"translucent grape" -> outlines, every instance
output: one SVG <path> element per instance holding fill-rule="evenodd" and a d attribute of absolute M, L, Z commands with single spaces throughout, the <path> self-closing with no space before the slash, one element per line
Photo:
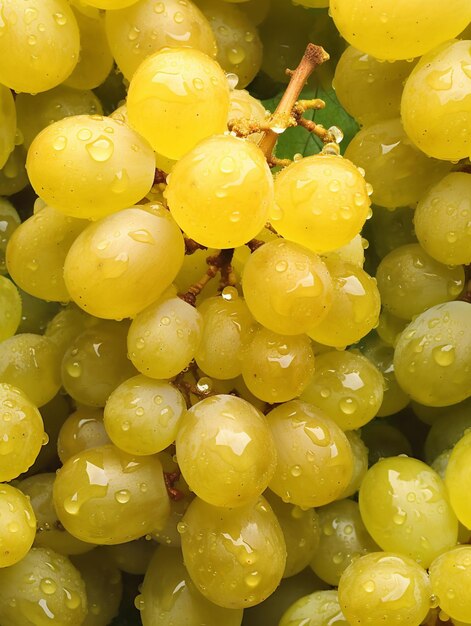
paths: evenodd
<path fill-rule="evenodd" d="M 5 277 L 0 275 L 0 342 L 14 335 L 17 330 L 21 320 L 21 316 L 22 304 L 20 295 L 18 290 L 12 281 Z"/>
<path fill-rule="evenodd" d="M 457 620 L 471 623 L 471 603 L 469 595 L 469 586 L 471 582 L 471 546 L 458 546 L 437 557 L 430 567 L 430 579 L 433 593 L 437 598 L 440 608 L 453 619 L 453 623 L 457 624 Z"/>
<path fill-rule="evenodd" d="M 294 603 L 283 615 L 281 620 L 278 626 L 297 626 L 302 623 L 305 626 L 327 626 L 330 624 L 336 624 L 336 626 L 349 626 L 342 613 L 338 600 L 338 594 L 336 590 L 327 590 L 325 591 L 317 591 L 301 598 Z"/>
<path fill-rule="evenodd" d="M 15 141 L 17 121 L 15 102 L 12 94 L 10 90 L 4 86 L 0 84 L 0 121 L 1 125 L 0 140 L 0 168 L 3 168 L 10 154 L 13 150 L 15 146 Z"/>
<path fill-rule="evenodd" d="M 280 235 L 317 252 L 334 250 L 346 244 L 359 233 L 369 213 L 370 203 L 366 182 L 358 170 L 349 160 L 333 155 L 314 155 L 295 162 L 281 171 L 275 179 L 275 205 L 271 217 L 274 226 Z"/>
<path fill-rule="evenodd" d="M 116 212 L 88 226 L 73 244 L 65 260 L 64 277 L 70 295 L 78 305 L 89 313 L 102 318 L 118 319 L 133 317 L 161 296 L 176 276 L 183 262 L 184 252 L 183 236 L 166 209 L 154 204 L 150 209 L 132 208 Z"/>
<path fill-rule="evenodd" d="M 451 454 L 446 471 L 445 481 L 451 505 L 460 522 L 468 528 L 471 528 L 471 504 L 468 496 L 471 485 L 471 465 L 470 461 L 471 457 L 471 433 L 467 432 L 458 442 L 454 447 Z"/>
<path fill-rule="evenodd" d="M 32 507 L 27 497 L 18 489 L 12 486 L 5 484 L 0 484 L 0 513 L 2 521 L 0 529 L 0 538 L 1 542 L 0 555 L 0 568 L 9 567 L 24 558 L 32 546 L 36 531 L 36 518 Z"/>
<path fill-rule="evenodd" d="M 341 35 L 352 45 L 376 58 L 389 60 L 408 59 L 422 55 L 441 43 L 459 34 L 471 20 L 471 10 L 467 0 L 453 0 L 445 6 L 441 3 L 432 5 L 426 0 L 416 0 L 392 7 L 388 0 L 372 0 L 366 8 L 362 0 L 331 0 L 330 10 Z"/>
<path fill-rule="evenodd" d="M 125 543 L 102 547 L 101 552 L 105 554 L 116 567 L 123 572 L 138 575 L 143 575 L 145 574 L 153 555 L 158 547 L 158 544 L 147 537 Z"/>
<path fill-rule="evenodd" d="M 471 395 L 471 326 L 469 322 L 471 318 L 471 304 L 464 302 L 450 302 L 435 306 L 418 316 L 414 320 L 402 333 L 395 348 L 394 365 L 397 379 L 403 390 L 415 400 L 423 404 L 433 406 L 446 406 L 462 401 Z"/>
<path fill-rule="evenodd" d="M 413 221 L 414 215 L 414 211 L 407 207 L 399 208 L 393 210 L 389 210 L 375 205 L 372 218 L 368 225 L 371 230 L 371 239 L 376 253 L 381 259 L 389 252 L 402 245 L 416 242 L 417 238 L 415 234 Z"/>
<path fill-rule="evenodd" d="M 58 349 L 62 357 L 69 346 L 78 335 L 85 330 L 100 323 L 100 320 L 89 315 L 72 303 L 61 309 L 47 324 L 44 334 L 54 342 Z"/>
<path fill-rule="evenodd" d="M 408 324 L 408 320 L 397 317 L 389 312 L 387 309 L 383 308 L 380 314 L 378 324 L 376 331 L 379 337 L 387 344 L 391 346 L 395 346 L 401 333 Z M 415 298 L 418 294 L 413 294 Z"/>
<path fill-rule="evenodd" d="M 63 464 L 70 458 L 82 451 L 111 443 L 110 439 L 105 429 L 102 410 L 94 407 L 81 406 L 67 417 L 63 423 L 58 434 L 57 443 L 58 456 Z"/>
<path fill-rule="evenodd" d="M 154 154 L 146 141 L 125 124 L 100 116 L 75 115 L 49 125 L 35 138 L 28 152 L 27 165 L 28 173 L 32 186 L 45 202 L 69 216 L 90 219 L 96 219 L 132 205 L 146 194 L 153 184 L 155 165 Z M 63 169 L 71 161 L 74 168 L 68 168 L 67 178 L 63 174 Z"/>
<path fill-rule="evenodd" d="M 317 507 L 331 502 L 340 496 L 349 484 L 353 471 L 353 455 L 348 440 L 336 423 L 314 406 L 298 400 L 294 400 L 281 405 L 270 412 L 267 417 L 269 425 L 275 440 L 278 458 L 275 474 L 269 485 L 270 489 L 284 500 L 304 508 Z"/>
<path fill-rule="evenodd" d="M 156 152 L 172 159 L 178 159 L 194 147 L 201 140 L 214 134 L 224 132 L 229 108 L 229 87 L 225 76 L 219 65 L 209 57 L 197 50 L 180 48 L 163 50 L 146 59 L 134 74 L 130 84 L 127 103 L 130 124 L 144 137 L 148 140 Z"/>
<path fill-rule="evenodd" d="M 117 447 L 131 454 L 144 455 L 154 454 L 167 448 L 175 439 L 183 414 L 186 410 L 185 400 L 180 391 L 169 383 L 152 379 L 139 375 L 125 381 L 112 392 L 105 405 L 104 420 L 106 431 L 113 442 Z"/>
<path fill-rule="evenodd" d="M 164 524 L 169 513 L 169 504 L 160 461 L 156 456 L 138 457 L 132 456 L 111 445 L 108 445 L 83 451 L 68 460 L 58 472 L 53 491 L 54 503 L 60 522 L 72 535 L 84 541 L 99 544 L 110 544 L 123 543 L 146 535 Z"/>
<path fill-rule="evenodd" d="M 10 202 L 5 198 L 0 198 L 0 276 L 7 273 L 5 257 L 6 248 L 10 237 L 21 221 L 19 216 L 16 210 Z"/>
<path fill-rule="evenodd" d="M 339 497 L 340 500 L 355 495 L 358 491 L 368 468 L 368 450 L 364 443 L 359 431 L 350 430 L 345 432 L 345 434 L 349 442 L 353 456 L 353 469 L 352 476 L 347 486 Z"/>
<path fill-rule="evenodd" d="M 276 452 L 274 442 L 265 417 L 256 409 L 243 399 L 228 395 L 221 394 L 204 399 L 197 403 L 184 414 L 176 438 L 176 453 L 182 474 L 192 491 L 209 504 L 220 507 L 238 507 L 253 502 L 267 487 L 274 473 L 276 464 Z"/>
<path fill-rule="evenodd" d="M 427 463 L 431 463 L 444 451 L 452 448 L 463 436 L 471 426 L 471 397 L 466 400 L 457 404 L 439 409 L 435 409 L 436 413 L 435 418 L 424 442 L 424 455 Z M 415 412 L 417 405 L 414 406 Z"/>
<path fill-rule="evenodd" d="M 265 499 L 261 497 L 254 503 L 234 509 L 214 507 L 196 497 L 190 505 L 179 527 L 181 535 L 184 562 L 193 582 L 197 588 L 208 600 L 226 608 L 240 609 L 257 604 L 265 599 L 276 589 L 284 572 L 286 557 L 286 547 L 281 528 L 271 508 Z"/>
<path fill-rule="evenodd" d="M 348 243 L 341 247 L 331 251 L 322 253 L 321 256 L 322 259 L 329 259 L 338 260 L 355 265 L 363 268 L 365 260 L 365 249 L 366 241 L 359 233 Z"/>
<path fill-rule="evenodd" d="M 11 152 L 4 166 L 0 171 L 0 195 L 5 196 L 10 196 L 24 189 L 29 182 L 25 167 L 26 153 L 24 146 L 19 145 Z"/>

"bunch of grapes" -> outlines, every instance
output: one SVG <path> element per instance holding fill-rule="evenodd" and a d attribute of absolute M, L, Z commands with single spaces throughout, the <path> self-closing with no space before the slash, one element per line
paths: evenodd
<path fill-rule="evenodd" d="M 6 626 L 267 626 L 471 625 L 471 0 L 155 0 L 0 0 L 0 625 Z M 335 112 L 357 130 L 345 138 Z M 260 100 L 283 92 L 270 112 Z M 320 123 L 332 108 L 333 125 Z"/>

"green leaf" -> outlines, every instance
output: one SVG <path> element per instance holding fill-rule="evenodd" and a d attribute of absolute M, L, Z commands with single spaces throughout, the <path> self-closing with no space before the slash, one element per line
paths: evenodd
<path fill-rule="evenodd" d="M 326 105 L 324 109 L 318 110 L 309 110 L 305 113 L 304 117 L 328 128 L 335 125 L 343 131 L 344 137 L 340 145 L 342 154 L 359 129 L 358 124 L 343 108 L 340 104 L 333 88 L 325 89 L 320 85 L 314 88 L 308 86 L 301 92 L 300 99 L 310 99 L 319 98 L 325 101 Z M 287 158 L 292 159 L 294 155 L 299 153 L 305 156 L 316 154 L 322 150 L 322 142 L 314 135 L 301 127 L 287 129 L 279 138 L 274 154 L 279 158 Z M 268 111 L 274 112 L 283 94 L 279 94 L 274 98 L 262 102 Z"/>

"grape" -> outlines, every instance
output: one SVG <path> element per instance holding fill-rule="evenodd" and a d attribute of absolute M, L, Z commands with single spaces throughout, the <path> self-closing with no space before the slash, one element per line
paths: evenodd
<path fill-rule="evenodd" d="M 238 8 L 246 14 L 254 25 L 258 25 L 262 23 L 266 18 L 268 14 L 270 7 L 270 0 L 247 0 L 241 4 Z"/>
<path fill-rule="evenodd" d="M 0 620 L 4 626 L 48 626 L 52 623 L 70 626 L 82 626 L 87 612 L 87 599 L 84 583 L 78 571 L 72 564 L 68 558 L 48 549 L 40 548 L 32 548 L 25 558 L 9 568 L 0 569 L 0 586 L 2 590 L 2 597 L 0 601 Z"/>
<path fill-rule="evenodd" d="M 453 449 L 446 469 L 445 482 L 448 492 L 451 505 L 460 522 L 468 528 L 471 528 L 471 508 L 468 496 L 471 485 L 470 461 L 471 457 L 471 433 L 467 432 L 456 444 Z"/>
<path fill-rule="evenodd" d="M 105 429 L 102 410 L 94 407 L 81 406 L 74 412 L 69 415 L 64 421 L 58 434 L 57 445 L 58 456 L 63 464 L 70 458 L 82 451 L 111 443 L 110 439 Z"/>
<path fill-rule="evenodd" d="M 126 78 L 130 80 L 139 66 L 146 58 L 164 48 L 184 48 L 196 49 L 210 56 L 215 57 L 217 48 L 215 38 L 207 19 L 191 0 L 187 0 L 183 6 L 178 0 L 166 0 L 162 4 L 156 3 L 152 0 L 139 0 L 123 10 L 107 12 L 106 17 L 106 29 L 109 45 L 119 68 Z"/>
<path fill-rule="evenodd" d="M 471 202 L 470 198 L 471 190 L 471 177 L 465 172 L 455 172 L 447 175 L 426 193 L 419 203 L 415 212 L 414 221 L 417 237 L 425 251 L 439 262 L 452 265 L 471 263 Z"/>
<path fill-rule="evenodd" d="M 202 400 L 189 409 L 183 416 L 176 438 L 176 452 L 179 465 L 184 478 L 193 492 L 206 502 L 218 507 L 235 507 L 244 506 L 254 501 L 267 487 L 274 473 L 276 464 L 276 454 L 275 445 L 265 417 L 254 407 L 244 400 L 235 396 L 220 394 Z"/>
<path fill-rule="evenodd" d="M 314 371 L 314 355 L 309 337 L 305 335 L 280 335 L 261 327 L 253 328 L 251 333 L 247 335 L 243 343 L 240 357 L 242 362 L 242 376 L 249 390 L 257 397 L 269 403 L 286 402 L 299 396 L 307 386 Z"/>
<path fill-rule="evenodd" d="M 131 454 L 144 455 L 154 454 L 163 450 L 174 441 L 181 422 L 182 415 L 186 410 L 185 400 L 180 391 L 169 383 L 152 379 L 139 375 L 125 381 L 113 391 L 106 403 L 104 413 L 104 423 L 106 431 L 114 444 L 121 449 Z"/>
<path fill-rule="evenodd" d="M 356 265 L 363 268 L 365 260 L 365 245 L 368 243 L 358 234 L 348 243 L 341 247 L 331 251 L 322 253 L 321 256 L 322 259 L 328 259 L 337 260 Z"/>
<path fill-rule="evenodd" d="M 181 268 L 174 281 L 174 284 L 178 292 L 182 294 L 186 293 L 190 287 L 201 280 L 201 277 L 205 275 L 208 268 L 206 260 L 209 256 L 214 256 L 218 251 L 214 249 L 198 249 L 193 254 L 185 255 Z M 214 280 L 208 282 L 203 289 L 201 293 L 196 300 L 198 305 L 206 298 L 218 295 L 218 282 Z"/>
<path fill-rule="evenodd" d="M 264 498 L 260 497 L 256 502 L 235 509 L 215 507 L 195 497 L 178 528 L 181 534 L 184 562 L 193 582 L 199 591 L 209 600 L 222 607 L 236 609 L 245 608 L 259 603 L 265 599 L 276 589 L 283 575 L 286 559 L 286 547 L 281 528 L 270 506 Z"/>
<path fill-rule="evenodd" d="M 414 211 L 407 207 L 398 208 L 394 210 L 389 210 L 375 205 L 372 219 L 368 225 L 371 229 L 373 246 L 379 257 L 382 258 L 397 247 L 410 243 L 416 242 L 417 240 L 414 230 L 413 217 L 414 219 Z"/>
<path fill-rule="evenodd" d="M 18 328 L 21 320 L 21 316 L 22 304 L 20 295 L 18 290 L 12 281 L 5 277 L 0 275 L 0 342 L 13 336 Z"/>
<path fill-rule="evenodd" d="M 5 196 L 10 196 L 19 192 L 25 188 L 28 183 L 28 176 L 25 169 L 26 153 L 24 146 L 19 145 L 11 152 L 4 166 L 0 171 L 0 195 Z"/>
<path fill-rule="evenodd" d="M 184 242 L 182 234 L 166 209 L 158 205 L 152 205 L 145 210 L 140 207 L 125 209 L 108 216 L 88 226 L 74 242 L 65 260 L 64 279 L 70 295 L 78 305 L 89 313 L 102 318 L 117 319 L 134 316 L 160 297 L 175 277 L 183 262 L 184 254 Z"/>
<path fill-rule="evenodd" d="M 243 89 L 234 89 L 230 91 L 230 100 L 228 116 L 228 121 L 243 120 L 249 120 L 255 124 L 259 124 L 265 122 L 267 118 L 267 112 L 261 102 L 255 98 L 247 91 Z M 262 133 L 254 133 L 248 136 L 248 140 L 258 144 L 262 136 Z"/>
<path fill-rule="evenodd" d="M 337 97 L 344 108 L 362 125 L 368 125 L 397 117 L 400 112 L 400 105 L 404 82 L 413 68 L 413 64 L 406 61 L 397 61 L 393 63 L 385 63 L 349 45 L 343 53 L 336 66 L 333 85 L 334 85 Z"/>
<path fill-rule="evenodd" d="M 145 574 L 153 555 L 158 547 L 158 544 L 146 537 L 130 542 L 108 546 L 104 546 L 100 549 L 116 567 L 123 572 L 135 575 L 143 575 Z"/>
<path fill-rule="evenodd" d="M 404 434 L 396 427 L 389 424 L 381 420 L 375 420 L 361 429 L 361 437 L 369 452 L 369 466 L 373 465 L 378 461 L 390 457 L 398 455 L 403 455 L 412 456 L 412 451 L 411 444 Z"/>
<path fill-rule="evenodd" d="M 471 546 L 458 546 L 437 557 L 430 567 L 430 579 L 433 593 L 437 598 L 440 608 L 453 619 L 453 623 L 457 624 L 457 620 L 471 622 L 471 603 L 469 595 L 471 554 Z"/>
<path fill-rule="evenodd" d="M 100 320 L 89 315 L 77 307 L 73 304 L 69 304 L 58 312 L 47 324 L 44 335 L 50 338 L 57 347 L 62 357 L 69 346 L 75 338 L 84 330 L 100 323 Z"/>
<path fill-rule="evenodd" d="M 240 626 L 242 619 L 242 609 L 223 608 L 212 603 L 202 595 L 194 585 L 185 568 L 181 554 L 179 550 L 161 547 L 155 554 L 146 573 L 142 589 L 142 595 L 138 598 L 143 626 L 167 626 L 173 624 L 185 624 L 185 626 L 199 626 L 203 624 L 224 624 L 224 626 Z"/>
<path fill-rule="evenodd" d="M 70 75 L 78 61 L 80 46 L 78 26 L 72 10 L 66 0 L 10 0 L 2 3 L 2 21 L 0 27 L 0 55 L 3 60 L 0 70 L 0 82 L 15 91 L 33 93 L 45 91 L 58 85 Z"/>
<path fill-rule="evenodd" d="M 336 590 L 327 590 L 325 591 L 317 591 L 296 601 L 283 615 L 281 620 L 278 626 L 297 626 L 302 623 L 305 626 L 328 626 L 334 624 L 338 626 L 349 626 L 343 615 L 338 600 L 338 594 Z"/>
<path fill-rule="evenodd" d="M 419 244 L 410 244 L 397 248 L 385 256 L 378 267 L 376 276 L 383 306 L 392 314 L 400 318 L 410 319 L 434 306 L 457 298 L 464 288 L 465 278 L 463 266 L 452 267 L 444 265 L 436 261 L 427 254 Z"/>
<path fill-rule="evenodd" d="M 129 357 L 139 372 L 152 378 L 163 379 L 171 378 L 183 370 L 191 361 L 194 357 L 201 339 L 202 329 L 202 322 L 201 315 L 189 304 L 177 297 L 163 297 L 137 315 L 130 326 L 127 341 Z"/>
<path fill-rule="evenodd" d="M 15 104 L 11 91 L 3 85 L 0 85 L 0 122 L 1 126 L 0 139 L 0 168 L 3 168 L 10 154 L 13 150 L 15 146 L 15 141 L 17 120 Z"/>
<path fill-rule="evenodd" d="M 9 240 L 15 229 L 17 228 L 21 221 L 19 216 L 16 210 L 10 202 L 5 198 L 0 198 L 0 276 L 7 273 L 5 257 L 6 248 Z"/>
<path fill-rule="evenodd" d="M 282 334 L 302 334 L 325 317 L 330 307 L 332 299 L 332 285 L 329 273 L 325 265 L 316 254 L 292 242 L 280 239 L 276 239 L 260 247 L 251 255 L 244 268 L 242 279 L 243 293 L 250 311 L 257 321 L 270 330 Z"/>
<path fill-rule="evenodd" d="M 393 209 L 397 207 L 412 205 L 416 204 L 430 186 L 439 181 L 451 168 L 451 163 L 436 160 L 428 157 L 415 147 L 403 130 L 400 119 L 391 119 L 384 121 L 382 120 L 360 130 L 348 145 L 344 156 L 366 171 L 366 178 L 373 187 L 372 199 L 374 203 L 384 207 Z"/>
<path fill-rule="evenodd" d="M 401 103 L 401 112 L 404 129 L 412 141 L 426 154 L 433 157 L 452 161 L 467 157 L 470 153 L 471 141 L 465 129 L 471 120 L 471 73 L 468 68 L 471 63 L 471 41 L 460 41 L 452 40 L 445 43 L 423 56 L 406 81 Z M 460 17 L 470 10 L 466 1 L 468 9 L 456 12 L 456 17 Z M 443 22 L 436 33 L 443 33 Z"/>
<path fill-rule="evenodd" d="M 339 156 L 318 154 L 295 162 L 280 172 L 275 179 L 275 204 L 271 217 L 274 226 L 280 235 L 317 252 L 322 252 L 334 250 L 350 242 L 360 231 L 368 215 L 370 208 L 367 184 L 359 171 L 350 161 Z"/>
<path fill-rule="evenodd" d="M 75 537 L 87 542 L 107 545 L 126 542 L 140 537 L 163 525 L 169 513 L 169 504 L 160 461 L 156 456 L 134 457 L 111 445 L 106 445 L 101 447 L 85 450 L 70 458 L 57 473 L 53 491 L 54 503 L 60 522 Z"/>
<path fill-rule="evenodd" d="M 24 558 L 32 546 L 36 530 L 36 517 L 28 498 L 18 489 L 12 486 L 5 484 L 0 484 L 0 513 L 2 521 L 0 529 L 0 538 L 1 542 L 0 555 L 0 568 L 9 567 Z"/>
<path fill-rule="evenodd" d="M 409 557 L 387 552 L 375 552 L 363 556 L 353 562 L 342 575 L 338 590 L 340 606 L 349 623 L 365 626 L 379 623 L 390 626 L 400 623 L 412 626 L 419 626 L 429 611 L 430 582 L 424 569 Z"/>
<path fill-rule="evenodd" d="M 381 460 L 371 467 L 363 481 L 360 489 L 359 502 L 362 519 L 370 534 L 382 549 L 406 555 L 421 563 L 424 567 L 428 567 L 434 558 L 457 543 L 458 525 L 456 517 L 448 502 L 445 487 L 438 474 L 421 461 L 403 456 L 398 456 Z"/>
<path fill-rule="evenodd" d="M 24 333 L 43 334 L 50 320 L 58 311 L 60 307 L 59 303 L 55 302 L 47 302 L 31 295 L 20 289 L 18 289 L 22 301 L 21 322 L 17 332 Z"/>
<path fill-rule="evenodd" d="M 61 369 L 62 383 L 67 392 L 78 402 L 91 406 L 103 407 L 112 391 L 123 381 L 137 373 L 127 357 L 126 348 L 127 323 L 107 322 L 103 321 L 79 334 L 69 346 L 63 357 Z"/>
<path fill-rule="evenodd" d="M 371 0 L 366 6 L 363 0 L 330 0 L 330 10 L 341 35 L 351 44 L 376 58 L 393 60 L 406 59 L 422 55 L 441 43 L 459 34 L 467 25 L 471 19 L 471 10 L 467 0 L 451 0 L 446 6 L 441 3 L 435 3 L 431 6 L 429 0 L 416 0 L 391 7 L 389 0 Z"/>
<path fill-rule="evenodd" d="M 63 276 L 64 263 L 70 247 L 74 241 L 87 225 L 87 221 L 69 217 L 49 206 L 45 206 L 21 224 L 12 235 L 8 243 L 6 257 L 8 271 L 18 286 L 38 298 L 50 301 L 67 302 L 70 298 Z"/>
<path fill-rule="evenodd" d="M 394 364 L 397 380 L 404 391 L 410 395 L 412 399 L 429 406 L 445 406 L 462 401 L 471 395 L 471 327 L 469 323 L 471 312 L 471 304 L 464 302 L 451 302 L 432 307 L 414 319 L 401 334 L 395 349 Z"/>
<path fill-rule="evenodd" d="M 316 341 L 323 344 L 341 348 L 356 342 L 369 333 L 378 321 L 380 310 L 380 297 L 375 279 L 370 276 L 360 267 L 338 261 L 327 259 L 325 263 L 333 281 L 333 302 L 325 318 L 308 331 L 309 336 Z"/>
<path fill-rule="evenodd" d="M 266 223 L 269 210 L 273 202 L 273 184 L 271 174 L 262 151 L 251 142 L 228 135 L 219 135 L 202 141 L 176 164 L 171 173 L 165 195 L 172 215 L 182 230 L 190 237 L 207 247 L 228 248 L 242 245 L 257 235 Z"/>
<path fill-rule="evenodd" d="M 365 445 L 358 431 L 351 430 L 344 432 L 350 444 L 353 456 L 353 472 L 349 483 L 341 495 L 338 499 L 343 499 L 355 495 L 358 491 L 368 468 L 368 450 Z"/>
<path fill-rule="evenodd" d="M 424 454 L 426 462 L 431 463 L 444 451 L 452 448 L 461 438 L 471 426 L 471 398 L 460 403 L 440 409 L 440 413 L 436 417 L 427 435 L 424 445 Z"/>
<path fill-rule="evenodd" d="M 145 140 L 124 124 L 102 116 L 73 115 L 46 127 L 34 140 L 28 152 L 27 165 L 28 173 L 32 186 L 46 203 L 72 217 L 95 219 L 127 207 L 139 200 L 149 191 L 154 179 L 155 160 L 152 150 Z M 63 176 L 63 167 L 67 167 L 68 177 Z M 69 167 L 67 163 L 73 163 L 73 168 Z"/>
<path fill-rule="evenodd" d="M 93 544 L 83 542 L 73 536 L 64 529 L 59 522 L 53 503 L 53 486 L 55 478 L 55 472 L 34 475 L 19 482 L 19 488 L 31 502 L 28 506 L 32 507 L 37 524 L 37 531 L 34 540 L 34 546 L 42 548 L 49 548 L 63 555 L 78 554 L 90 551 L 94 548 Z M 36 531 L 36 521 L 33 527 Z"/>
<path fill-rule="evenodd" d="M 353 454 L 347 438 L 335 422 L 314 406 L 298 400 L 294 400 L 281 405 L 270 412 L 267 417 L 275 442 L 278 458 L 275 474 L 269 485 L 270 489 L 284 500 L 304 508 L 326 505 L 340 496 L 348 485 L 353 473 Z"/>
<path fill-rule="evenodd" d="M 386 308 L 383 308 L 380 314 L 378 324 L 376 331 L 382 341 L 391 346 L 395 346 L 399 336 L 407 325 L 409 320 L 397 317 L 389 312 Z M 417 293 L 413 295 L 416 297 Z"/>
<path fill-rule="evenodd" d="M 317 356 L 315 372 L 307 386 L 301 395 L 301 399 L 314 405 L 324 411 L 344 430 L 356 429 L 370 421 L 375 416 L 381 405 L 383 397 L 383 377 L 376 367 L 367 359 L 359 354 L 351 352 L 330 351 Z"/>
<path fill-rule="evenodd" d="M 65 85 L 60 85 L 46 92 L 34 95 L 26 94 L 18 94 L 15 101 L 18 119 L 18 125 L 22 134 L 25 148 L 29 148 L 35 137 L 48 126 L 67 117 L 78 115 L 99 115 L 103 112 L 101 103 L 97 97 L 92 91 L 70 87 Z"/>

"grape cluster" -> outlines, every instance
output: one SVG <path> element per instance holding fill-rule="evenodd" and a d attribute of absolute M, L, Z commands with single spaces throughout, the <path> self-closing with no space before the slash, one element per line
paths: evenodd
<path fill-rule="evenodd" d="M 0 625 L 5 626 L 261 626 L 427 626 L 471 624 L 471 1 L 303 0 L 0 0 Z M 343 133 L 335 116 L 356 131 Z M 269 112 L 264 105 L 282 90 Z"/>

